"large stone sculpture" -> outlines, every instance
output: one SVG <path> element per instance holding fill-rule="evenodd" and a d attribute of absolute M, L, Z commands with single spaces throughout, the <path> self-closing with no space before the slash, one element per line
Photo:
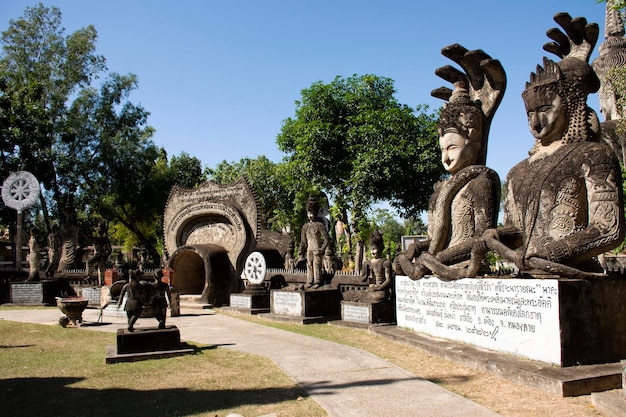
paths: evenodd
<path fill-rule="evenodd" d="M 51 227 L 50 233 L 48 234 L 47 239 L 48 265 L 47 263 L 45 273 L 46 277 L 53 277 L 58 267 L 60 259 L 60 254 L 61 248 L 63 243 L 61 238 L 58 224 L 54 223 Z"/>
<path fill-rule="evenodd" d="M 32 227 L 30 231 L 29 246 L 29 276 L 27 280 L 29 282 L 35 282 L 39 281 L 39 275 L 41 264 L 41 251 L 42 247 L 41 242 L 41 234 L 36 227 Z"/>
<path fill-rule="evenodd" d="M 587 62 L 598 37 L 598 24 L 588 24 L 584 18 L 571 18 L 566 12 L 555 15 L 555 21 L 565 30 L 551 29 L 546 33 L 554 42 L 544 45 L 544 49 L 562 58 L 558 64 L 544 57 L 544 63 L 531 76 L 522 95 L 526 108 L 530 130 L 536 140 L 529 157 L 516 165 L 508 174 L 504 214 L 505 226 L 496 232 L 490 230 L 484 239 L 487 247 L 515 262 L 522 272 L 537 269 L 543 272 L 573 278 L 594 278 L 593 271 L 602 271 L 594 257 L 619 245 L 624 237 L 624 217 L 620 167 L 616 157 L 609 147 L 601 142 L 597 115 L 585 104 L 588 94 L 598 91 L 600 80 Z"/>
<path fill-rule="evenodd" d="M 599 56 L 593 61 L 592 65 L 601 82 L 601 87 L 599 91 L 600 107 L 602 113 L 606 121 L 621 119 L 624 113 L 624 109 L 620 108 L 618 103 L 620 96 L 614 87 L 615 77 L 611 70 L 626 66 L 626 43 L 623 19 L 619 10 L 615 10 L 614 6 L 615 0 L 606 0 L 605 41 L 599 46 Z"/>
<path fill-rule="evenodd" d="M 501 101 L 506 87 L 506 75 L 500 63 L 481 50 L 469 51 L 456 43 L 443 49 L 442 54 L 460 65 L 466 73 L 450 66 L 439 68 L 435 73 L 455 85 L 454 91 L 444 87 L 433 91 L 431 95 L 448 101 L 438 121 L 438 131 L 443 165 L 450 174 L 449 178 L 437 184 L 429 202 L 428 221 L 429 240 L 412 245 L 396 258 L 395 266 L 398 273 L 406 275 L 413 279 L 419 279 L 430 271 L 445 279 L 455 279 L 469 275 L 463 262 L 470 259 L 474 243 L 484 232 L 496 225 L 499 204 L 500 182 L 496 172 L 484 166 L 486 159 L 486 150 L 489 128 L 495 112 Z"/>
<path fill-rule="evenodd" d="M 60 212 L 60 233 L 62 241 L 61 252 L 58 268 L 59 271 L 70 269 L 76 266 L 78 242 L 78 221 L 76 217 L 76 210 L 73 201 L 73 196 L 68 195 L 64 209 Z"/>
<path fill-rule="evenodd" d="M 605 121 L 601 124 L 603 140 L 614 150 L 622 166 L 624 162 L 626 153 L 626 141 L 623 134 L 617 133 L 619 120 L 623 119 L 625 110 L 621 104 L 624 98 L 619 86 L 620 79 L 626 66 L 626 40 L 624 28 L 624 22 L 620 11 L 614 8 L 615 0 L 606 0 L 606 7 L 605 30 L 604 29 L 605 40 L 599 47 L 599 56 L 592 62 L 592 66 L 600 80 L 599 98 L 601 111 Z"/>
<path fill-rule="evenodd" d="M 319 210 L 319 204 L 315 198 L 311 196 L 307 202 L 306 208 L 309 221 L 303 225 L 301 232 L 301 239 L 299 249 L 299 262 L 306 259 L 307 271 L 306 288 L 316 289 L 323 285 L 322 278 L 323 268 L 323 260 L 326 249 L 330 242 L 330 238 L 325 226 L 317 217 Z"/>

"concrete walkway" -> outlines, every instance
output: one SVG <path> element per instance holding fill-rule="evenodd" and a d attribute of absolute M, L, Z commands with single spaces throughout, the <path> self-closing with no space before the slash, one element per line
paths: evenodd
<path fill-rule="evenodd" d="M 167 324 L 179 327 L 182 341 L 191 341 L 268 357 L 307 392 L 331 417 L 376 417 L 380 416 L 441 417 L 494 417 L 498 414 L 404 370 L 374 355 L 352 347 L 292 333 L 204 310 L 189 309 L 183 311 L 180 317 L 168 318 Z M 52 308 L 29 310 L 0 310 L 0 319 L 12 321 L 57 325 L 61 311 Z M 82 327 L 91 330 L 114 332 L 126 325 L 125 318 L 104 316 L 105 325 Z M 100 310 L 88 309 L 83 316 L 84 323 L 96 323 Z M 157 325 L 155 319 L 140 319 L 136 327 L 148 327 Z"/>

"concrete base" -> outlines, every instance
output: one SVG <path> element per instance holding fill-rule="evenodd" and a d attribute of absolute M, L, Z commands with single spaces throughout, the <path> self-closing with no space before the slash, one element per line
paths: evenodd
<path fill-rule="evenodd" d="M 600 365 L 587 365 L 567 367 L 557 367 L 546 363 L 497 352 L 465 344 L 459 344 L 452 341 L 428 336 L 393 326 L 371 326 L 370 331 L 396 341 L 417 347 L 430 353 L 504 378 L 545 392 L 564 397 L 576 396 L 621 388 L 622 368 L 619 362 Z"/>
<path fill-rule="evenodd" d="M 61 296 L 60 287 L 60 283 L 57 281 L 48 280 L 44 281 L 29 283 L 25 282 L 21 283 L 14 283 L 10 284 L 10 301 L 12 304 L 23 305 L 56 305 L 55 297 Z"/>
<path fill-rule="evenodd" d="M 512 278 L 508 277 L 468 278 L 447 282 L 432 275 L 415 281 L 399 274 L 395 279 L 396 291 L 397 323 L 399 327 L 413 330 L 417 333 L 454 341 L 563 367 L 612 363 L 626 358 L 626 279 L 612 277 L 595 281 L 565 279 L 553 276 L 541 278 Z"/>
<path fill-rule="evenodd" d="M 592 403 L 597 410 L 607 417 L 622 417 L 626 416 L 626 398 L 622 395 L 621 391 L 610 391 L 608 392 L 604 392 L 592 393 L 591 396 Z"/>
<path fill-rule="evenodd" d="M 126 329 L 118 329 L 117 334 L 117 347 L 118 353 L 124 354 L 131 353 L 138 353 L 154 351 L 161 351 L 178 349 L 180 346 L 180 332 L 176 326 L 168 326 L 164 329 L 152 328 L 136 328 L 134 332 L 131 332 Z"/>
<path fill-rule="evenodd" d="M 372 324 L 381 323 L 391 323 L 395 322 L 395 305 L 390 302 L 370 303 L 347 301 L 341 301 L 341 317 L 343 321 L 358 323 Z"/>
<path fill-rule="evenodd" d="M 229 311 L 247 314 L 257 314 L 270 312 L 270 295 L 268 291 L 266 294 L 259 294 L 237 293 L 230 295 L 230 305 L 222 308 Z"/>
<path fill-rule="evenodd" d="M 117 346 L 111 345 L 107 346 L 105 361 L 106 364 L 110 364 L 126 362 L 133 362 L 152 359 L 159 359 L 185 355 L 194 353 L 194 348 L 189 347 L 183 342 L 179 348 L 179 349 L 168 350 L 164 351 L 156 351 L 136 353 L 120 354 L 117 350 Z"/>
<path fill-rule="evenodd" d="M 134 332 L 131 332 L 126 329 L 118 329 L 117 334 L 117 346 L 108 346 L 105 363 L 127 362 L 176 356 L 193 353 L 194 349 L 189 347 L 180 341 L 180 332 L 176 326 L 168 326 L 164 329 L 154 328 L 136 328 Z"/>
<path fill-rule="evenodd" d="M 270 298 L 270 312 L 275 315 L 283 315 L 307 318 L 318 317 L 336 317 L 340 315 L 341 292 L 336 288 L 321 288 L 313 290 L 272 290 Z"/>

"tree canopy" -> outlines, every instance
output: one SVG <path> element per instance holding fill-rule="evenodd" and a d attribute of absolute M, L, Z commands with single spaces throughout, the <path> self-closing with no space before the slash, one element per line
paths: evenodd
<path fill-rule="evenodd" d="M 330 83 L 317 82 L 301 92 L 301 99 L 296 102 L 295 117 L 286 119 L 277 138 L 279 149 L 287 154 L 286 162 L 292 171 L 304 181 L 308 181 L 328 193 L 333 201 L 351 214 L 351 222 L 358 241 L 363 241 L 358 232 L 367 228 L 366 211 L 376 202 L 385 201 L 408 217 L 426 209 L 433 185 L 444 173 L 440 161 L 436 129 L 436 115 L 429 113 L 425 107 L 413 109 L 396 101 L 393 80 L 375 75 L 353 76 L 347 78 L 337 77 Z"/>
<path fill-rule="evenodd" d="M 150 140 L 155 130 L 148 124 L 149 112 L 129 100 L 131 93 L 139 86 L 135 74 L 106 73 L 105 58 L 96 53 L 97 30 L 90 25 L 66 36 L 59 8 L 40 5 L 27 7 L 22 17 L 9 22 L 9 28 L 1 34 L 2 50 L 0 57 L 0 174 L 6 177 L 11 171 L 24 170 L 32 172 L 43 185 L 41 204 L 46 227 L 52 227 L 47 215 L 58 216 L 66 201 L 73 201 L 83 223 L 81 227 L 84 235 L 102 219 L 125 228 L 133 235 L 133 240 L 147 249 L 157 261 L 160 257 L 156 246 L 162 237 L 161 218 L 168 194 L 174 182 L 182 182 L 186 187 L 201 181 L 202 175 L 199 161 L 186 155 L 174 158 L 170 167 L 165 153 Z M 104 78 L 99 87 L 94 84 L 99 78 Z"/>

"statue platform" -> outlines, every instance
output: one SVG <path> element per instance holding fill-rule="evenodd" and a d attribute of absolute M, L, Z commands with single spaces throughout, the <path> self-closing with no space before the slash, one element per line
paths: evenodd
<path fill-rule="evenodd" d="M 221 308 L 228 311 L 250 314 L 258 314 L 270 312 L 270 294 L 269 291 L 265 294 L 236 293 L 230 294 L 230 301 L 229 306 L 223 307 Z"/>
<path fill-rule="evenodd" d="M 68 288 L 62 286 L 58 280 L 44 280 L 37 282 L 10 283 L 10 300 L 11 304 L 22 305 L 56 305 L 55 297 L 63 296 L 62 290 L 67 290 Z"/>
<path fill-rule="evenodd" d="M 163 330 L 156 327 L 144 328 L 135 328 L 135 332 L 131 332 L 126 329 L 118 329 L 117 334 L 117 346 L 107 346 L 106 363 L 111 363 L 126 362 L 168 357 L 176 356 L 193 353 L 194 349 L 181 342 L 179 329 L 175 326 L 167 326 Z"/>
<path fill-rule="evenodd" d="M 395 312 L 394 305 L 390 302 L 369 303 L 365 302 L 345 301 L 341 301 L 341 320 L 346 322 L 368 324 L 390 324 L 395 322 Z"/>
<path fill-rule="evenodd" d="M 330 320 L 335 320 L 339 318 L 340 314 L 340 310 L 341 294 L 339 289 L 333 287 L 327 288 L 323 287 L 318 289 L 302 290 L 295 290 L 275 289 L 270 291 L 270 313 L 261 314 L 262 317 L 275 321 L 282 321 L 299 323 L 303 324 L 328 322 Z"/>
<path fill-rule="evenodd" d="M 609 278 L 596 281 L 564 279 L 552 276 L 544 279 L 492 278 L 469 278 L 448 282 L 430 276 L 415 282 L 405 276 L 396 276 L 396 310 L 398 327 L 440 338 L 462 342 L 479 347 L 565 367 L 617 362 L 626 357 L 626 279 Z"/>

